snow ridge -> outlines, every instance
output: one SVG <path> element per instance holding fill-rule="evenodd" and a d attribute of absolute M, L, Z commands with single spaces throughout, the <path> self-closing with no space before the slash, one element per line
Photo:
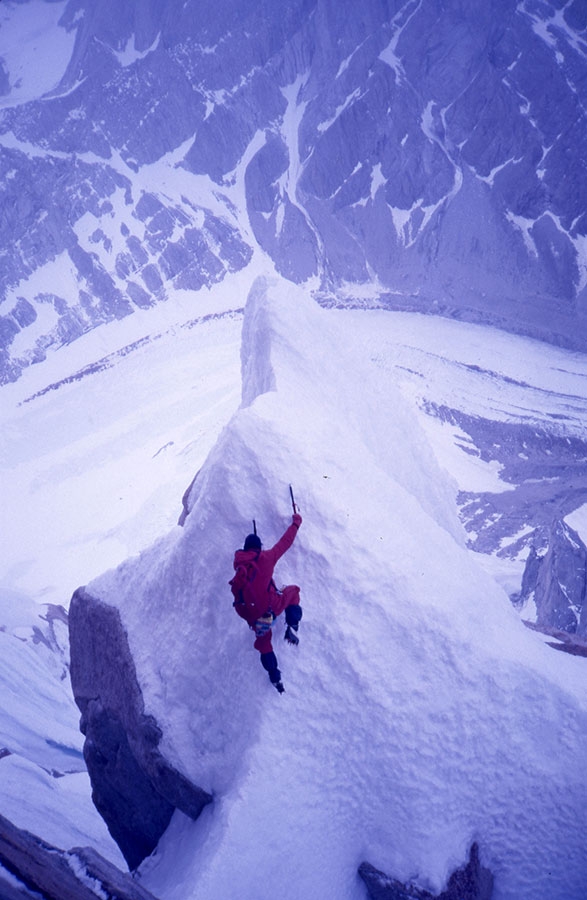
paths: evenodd
<path fill-rule="evenodd" d="M 496 875 L 496 897 L 512 900 L 580 900 L 584 884 L 583 839 L 587 793 L 582 760 L 587 708 L 577 660 L 557 656 L 521 625 L 507 597 L 465 551 L 458 526 L 447 512 L 446 483 L 427 450 L 390 380 L 369 381 L 357 348 L 327 311 L 319 309 L 303 290 L 277 281 L 257 281 L 247 303 L 243 333 L 243 404 L 223 431 L 193 485 L 186 521 L 150 549 L 88 585 L 92 594 L 121 610 L 148 712 L 164 731 L 160 748 L 172 764 L 216 798 L 194 825 L 176 813 L 157 853 L 141 870 L 145 885 L 164 900 L 207 900 L 231 895 L 237 882 L 242 896 L 260 898 L 314 896 L 334 900 L 363 897 L 355 872 L 363 858 L 391 875 L 439 892 L 476 839 L 482 860 Z M 249 633 L 230 607 L 231 558 L 255 518 L 265 544 L 277 539 L 288 522 L 287 482 L 293 482 L 304 519 L 298 539 L 280 565 L 277 582 L 300 582 L 304 612 L 299 651 L 284 648 L 278 627 L 276 643 L 287 692 L 278 699 L 260 666 Z M 263 847 L 263 880 L 256 864 Z M 516 853 L 522 828 L 524 853 Z"/>

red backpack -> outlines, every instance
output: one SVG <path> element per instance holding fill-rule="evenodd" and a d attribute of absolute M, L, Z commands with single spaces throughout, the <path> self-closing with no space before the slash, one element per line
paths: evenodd
<path fill-rule="evenodd" d="M 246 596 L 250 585 L 255 579 L 258 569 L 255 560 L 245 564 L 238 565 L 234 576 L 229 582 L 233 596 L 233 606 L 238 614 L 245 618 L 243 614 L 246 606 L 247 597 Z"/>

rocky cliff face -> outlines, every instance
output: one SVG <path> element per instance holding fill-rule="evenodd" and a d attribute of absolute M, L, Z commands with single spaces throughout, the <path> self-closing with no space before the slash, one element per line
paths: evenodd
<path fill-rule="evenodd" d="M 94 326 L 164 299 L 176 290 L 196 291 L 245 266 L 260 247 L 286 277 L 298 282 L 314 276 L 324 302 L 353 302 L 369 285 L 372 298 L 387 305 L 465 317 L 579 348 L 586 348 L 587 276 L 587 178 L 581 157 L 587 134 L 585 99 L 587 14 L 581 0 L 431 2 L 366 0 L 359 9 L 351 0 L 291 0 L 278 6 L 230 0 L 206 5 L 169 0 L 159 4 L 68 1 L 57 29 L 69 35 L 73 49 L 64 73 L 45 95 L 24 101 L 8 55 L 0 53 L 0 184 L 3 194 L 0 233 L 4 249 L 0 289 L 0 377 L 14 380 L 25 365 L 42 358 L 49 346 L 68 342 Z M 27 3 L 14 6 L 13 16 L 27 14 Z"/>
<path fill-rule="evenodd" d="M 131 868 L 136 868 L 145 857 L 152 853 L 177 807 L 195 820 L 212 797 L 192 783 L 166 760 L 159 749 L 162 733 L 155 720 L 144 713 L 144 704 L 127 638 L 118 611 L 93 597 L 82 588 L 73 595 L 70 608 L 71 678 L 75 699 L 82 713 L 80 727 L 85 736 L 84 755 L 92 783 L 93 800 Z"/>
<path fill-rule="evenodd" d="M 548 629 L 553 629 L 582 637 L 587 636 L 587 606 L 585 602 L 587 594 L 587 548 L 577 533 L 562 520 L 557 520 L 551 528 L 547 550 L 544 555 L 530 553 L 526 566 L 522 588 L 521 601 L 533 597 L 537 609 L 536 626 Z"/>

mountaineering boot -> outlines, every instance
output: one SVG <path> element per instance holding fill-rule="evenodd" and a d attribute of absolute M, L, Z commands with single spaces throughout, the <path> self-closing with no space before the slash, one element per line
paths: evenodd
<path fill-rule="evenodd" d="M 284 687 L 281 681 L 281 674 L 278 666 L 276 657 L 273 651 L 262 654 L 260 657 L 263 668 L 267 671 L 271 682 L 280 694 L 284 692 Z"/>
<path fill-rule="evenodd" d="M 288 625 L 285 632 L 284 636 L 284 640 L 286 640 L 290 645 L 296 646 L 299 644 L 299 640 L 298 636 L 294 633 L 293 628 L 295 627 L 297 631 L 297 626 L 292 626 Z"/>
<path fill-rule="evenodd" d="M 290 644 L 295 646 L 299 644 L 299 639 L 295 633 L 298 631 L 299 625 L 302 618 L 302 608 L 298 605 L 289 605 L 285 611 L 285 616 L 287 627 L 283 638 Z"/>

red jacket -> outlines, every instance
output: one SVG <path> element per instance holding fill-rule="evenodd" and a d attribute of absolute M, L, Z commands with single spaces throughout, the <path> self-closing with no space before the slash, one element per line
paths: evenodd
<path fill-rule="evenodd" d="M 287 529 L 282 536 L 272 548 L 267 550 L 244 550 L 240 549 L 235 552 L 233 565 L 235 570 L 242 565 L 249 570 L 249 580 L 242 594 L 244 603 L 235 602 L 236 612 L 251 625 L 271 609 L 276 613 L 281 612 L 278 592 L 273 580 L 273 571 L 277 562 L 291 546 L 296 536 L 298 528 L 293 523 Z"/>

